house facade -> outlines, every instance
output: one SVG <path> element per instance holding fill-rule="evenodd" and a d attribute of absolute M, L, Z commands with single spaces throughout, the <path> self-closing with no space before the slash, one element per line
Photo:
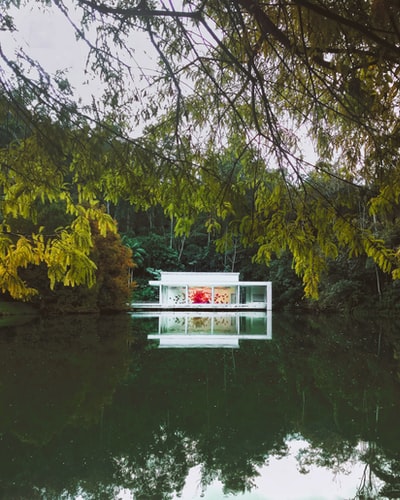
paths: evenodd
<path fill-rule="evenodd" d="M 151 306 L 163 309 L 253 309 L 272 310 L 272 282 L 256 281 L 239 281 L 239 273 L 215 272 L 161 272 L 160 279 L 150 281 L 149 284 L 158 288 L 159 302 Z M 132 304 L 138 307 L 140 304 Z"/>

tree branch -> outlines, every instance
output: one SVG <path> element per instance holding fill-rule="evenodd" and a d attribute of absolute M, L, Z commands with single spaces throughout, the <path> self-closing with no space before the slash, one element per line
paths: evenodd
<path fill-rule="evenodd" d="M 397 45 L 378 35 L 371 29 L 352 19 L 339 15 L 334 11 L 323 6 L 307 0 L 294 0 L 294 3 L 311 11 L 313 11 L 326 18 L 334 21 L 343 26 L 347 26 L 357 31 L 369 39 L 398 56 L 400 55 L 400 45 Z"/>
<path fill-rule="evenodd" d="M 163 10 L 151 9 L 147 8 L 144 1 L 139 2 L 138 6 L 133 8 L 116 7 L 112 7 L 105 4 L 89 0 L 79 0 L 79 3 L 103 14 L 121 16 L 125 18 L 130 17 L 146 17 L 144 18 L 154 17 L 189 18 L 199 20 L 201 17 L 201 12 L 196 10 L 192 12 L 188 11 Z"/>

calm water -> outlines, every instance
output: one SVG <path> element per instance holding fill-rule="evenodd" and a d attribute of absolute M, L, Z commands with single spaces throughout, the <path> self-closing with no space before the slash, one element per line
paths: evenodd
<path fill-rule="evenodd" d="M 128 314 L 109 317 L 78 316 L 7 324 L 5 320 L 0 325 L 0 499 L 22 499 L 213 499 L 232 498 L 260 500 L 305 499 L 400 498 L 400 322 L 346 321 L 338 317 L 274 316 L 266 338 L 240 340 L 237 345 L 203 347 L 171 345 L 162 349 L 157 330 L 158 318 L 135 318 Z M 240 318 L 239 325 L 248 329 L 250 323 Z"/>

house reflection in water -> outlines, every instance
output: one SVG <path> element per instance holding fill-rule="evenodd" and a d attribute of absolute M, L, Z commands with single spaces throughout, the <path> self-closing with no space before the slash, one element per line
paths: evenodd
<path fill-rule="evenodd" d="M 221 348 L 239 348 L 241 341 L 254 340 L 264 341 L 272 339 L 272 317 L 271 312 L 252 311 L 242 312 L 227 311 L 223 312 L 189 311 L 166 311 L 162 312 L 141 312 L 131 313 L 134 318 L 148 319 L 155 322 L 155 331 L 147 336 L 148 340 L 159 341 L 159 348 L 206 348 L 210 347 Z M 155 320 L 158 320 L 158 330 L 157 328 Z"/>

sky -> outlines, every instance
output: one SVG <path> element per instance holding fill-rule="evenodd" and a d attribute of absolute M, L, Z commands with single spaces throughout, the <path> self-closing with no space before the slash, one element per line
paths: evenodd
<path fill-rule="evenodd" d="M 2 48 L 11 60 L 15 50 L 22 48 L 34 59 L 38 60 L 41 65 L 51 73 L 61 69 L 68 69 L 72 82 L 76 85 L 83 86 L 82 69 L 84 67 L 86 55 L 84 46 L 76 42 L 72 29 L 67 23 L 64 17 L 56 8 L 52 12 L 42 11 L 38 8 L 38 4 L 20 9 L 11 9 L 17 30 L 12 33 L 5 32 L 2 36 Z"/>
<path fill-rule="evenodd" d="M 58 70 L 66 70 L 68 79 L 84 104 L 89 104 L 92 99 L 92 95 L 99 96 L 101 92 L 101 86 L 99 81 L 91 71 L 85 72 L 88 53 L 88 47 L 84 42 L 76 40 L 74 30 L 65 17 L 57 8 L 46 9 L 40 8 L 40 2 L 29 2 L 27 7 L 19 9 L 9 9 L 17 29 L 14 33 L 2 32 L 1 47 L 9 59 L 13 59 L 15 50 L 23 48 L 30 57 L 38 61 L 44 69 L 53 74 Z M 129 62 L 134 66 L 148 68 L 149 74 L 154 74 L 155 67 L 153 49 L 143 34 L 137 33 L 132 40 L 132 44 L 135 48 L 134 59 Z M 79 24 L 80 20 L 79 16 L 72 7 L 69 12 L 74 22 Z M 135 72 L 139 82 L 140 73 L 139 69 Z"/>

